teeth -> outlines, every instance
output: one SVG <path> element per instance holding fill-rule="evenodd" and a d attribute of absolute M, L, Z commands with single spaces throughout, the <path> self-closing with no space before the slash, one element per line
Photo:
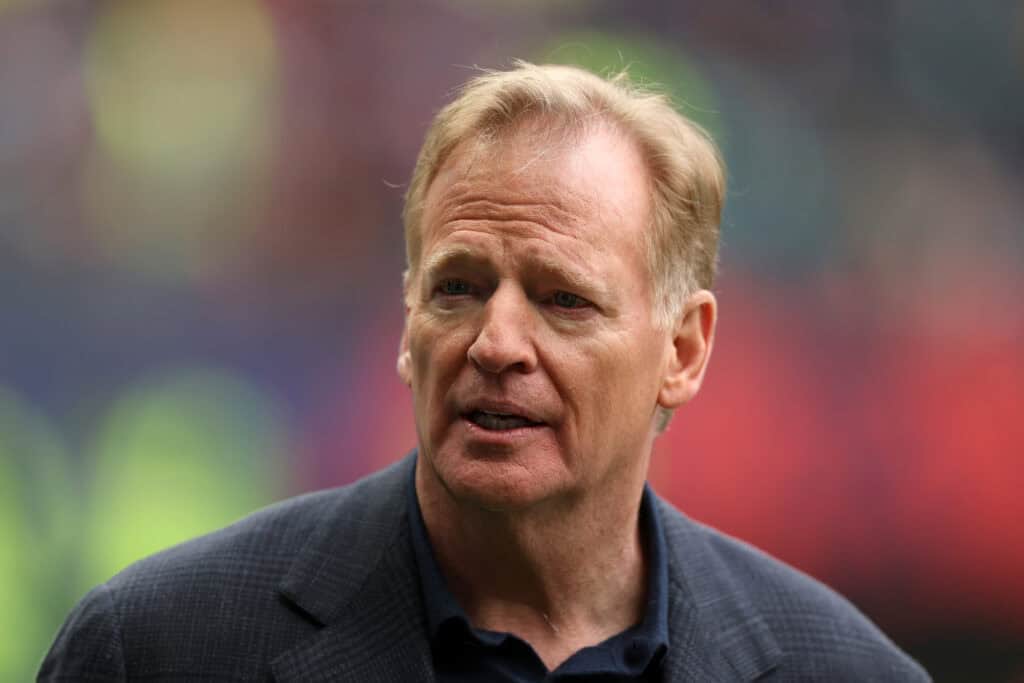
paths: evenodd
<path fill-rule="evenodd" d="M 472 422 L 488 430 L 505 430 L 519 428 L 536 424 L 520 416 L 497 414 L 480 411 L 475 411 L 468 417 Z"/>

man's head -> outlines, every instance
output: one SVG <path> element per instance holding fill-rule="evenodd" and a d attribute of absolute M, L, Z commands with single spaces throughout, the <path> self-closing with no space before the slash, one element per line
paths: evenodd
<path fill-rule="evenodd" d="M 507 74 L 491 74 L 471 82 L 462 96 L 440 114 L 420 155 L 406 207 L 407 250 L 406 322 L 398 373 L 412 387 L 422 460 L 436 480 L 453 495 L 493 507 L 518 507 L 611 489 L 638 491 L 661 417 L 697 393 L 710 350 L 715 316 L 715 299 L 702 285 L 711 281 L 721 196 L 721 168 L 710 142 L 662 102 L 571 68 L 523 66 Z M 686 153 L 696 158 L 668 159 L 664 155 Z M 655 147 L 654 129 L 665 139 Z M 658 225 L 675 231 L 662 236 Z"/>
<path fill-rule="evenodd" d="M 543 119 L 550 140 L 558 139 L 560 133 L 577 133 L 599 121 L 617 129 L 636 144 L 647 166 L 652 207 L 651 228 L 644 236 L 644 246 L 655 293 L 655 315 L 659 323 L 667 327 L 676 320 L 688 295 L 698 289 L 711 289 L 716 272 L 719 226 L 725 190 L 724 166 L 712 141 L 700 127 L 678 113 L 665 96 L 636 87 L 623 72 L 608 80 L 574 67 L 545 65 L 539 66 L 521 62 L 512 70 L 486 73 L 468 82 L 459 96 L 436 116 L 425 137 L 408 190 L 403 213 L 408 269 L 413 273 L 420 263 L 422 210 L 425 195 L 444 162 L 460 143 L 471 142 L 487 147 L 528 119 Z"/>

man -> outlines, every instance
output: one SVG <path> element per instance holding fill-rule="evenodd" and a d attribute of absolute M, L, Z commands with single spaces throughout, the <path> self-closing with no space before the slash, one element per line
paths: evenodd
<path fill-rule="evenodd" d="M 723 169 L 710 139 L 660 98 L 635 89 L 623 78 L 605 80 L 573 68 L 519 64 L 514 70 L 479 76 L 433 121 L 408 190 L 405 215 L 408 267 L 398 372 L 412 390 L 420 449 L 404 461 L 350 487 L 285 501 L 225 529 L 143 560 L 94 590 L 71 612 L 40 672 L 42 680 L 209 679 L 305 681 L 570 681 L 925 681 L 928 676 L 850 605 L 826 587 L 737 541 L 690 521 L 654 495 L 645 484 L 653 441 L 673 411 L 697 394 L 710 355 L 716 316 L 712 286 L 724 182 Z"/>

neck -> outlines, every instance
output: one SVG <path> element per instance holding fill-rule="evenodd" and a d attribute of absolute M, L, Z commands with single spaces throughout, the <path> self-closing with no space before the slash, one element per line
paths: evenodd
<path fill-rule="evenodd" d="M 417 462 L 416 485 L 420 506 L 437 562 L 451 590 L 476 628 L 516 634 L 531 644 L 551 670 L 580 648 L 598 643 L 642 620 L 646 589 L 646 566 L 638 520 L 644 478 L 618 485 L 618 490 L 551 502 L 516 511 L 493 511 L 452 497 L 422 456 Z"/>

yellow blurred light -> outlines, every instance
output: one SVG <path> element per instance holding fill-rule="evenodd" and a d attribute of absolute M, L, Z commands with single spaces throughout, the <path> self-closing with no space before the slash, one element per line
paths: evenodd
<path fill-rule="evenodd" d="M 256 0 L 215 2 L 204 0 L 117 0 L 106 3 L 88 42 L 85 71 L 89 102 L 100 144 L 112 158 L 134 170 L 162 175 L 207 173 L 234 159 L 243 158 L 268 133 L 277 80 L 277 52 L 271 20 L 264 6 Z"/>
<path fill-rule="evenodd" d="M 79 187 L 82 210 L 98 239 L 96 254 L 107 261 L 104 266 L 169 280 L 196 280 L 232 271 L 232 264 L 245 256 L 244 241 L 257 229 L 266 199 L 275 138 L 279 69 L 277 48 L 271 19 L 264 5 L 256 0 L 209 2 L 202 0 L 113 0 L 105 4 L 87 43 L 84 69 L 88 101 L 95 128 L 94 144 L 81 169 Z"/>
<path fill-rule="evenodd" d="M 283 475 L 287 444 L 284 419 L 274 402 L 246 380 L 218 371 L 195 369 L 145 380 L 118 399 L 102 424 L 95 445 L 96 459 L 87 524 L 84 587 L 103 581 L 134 560 L 184 540 L 225 525 L 267 503 L 286 489 Z"/>

